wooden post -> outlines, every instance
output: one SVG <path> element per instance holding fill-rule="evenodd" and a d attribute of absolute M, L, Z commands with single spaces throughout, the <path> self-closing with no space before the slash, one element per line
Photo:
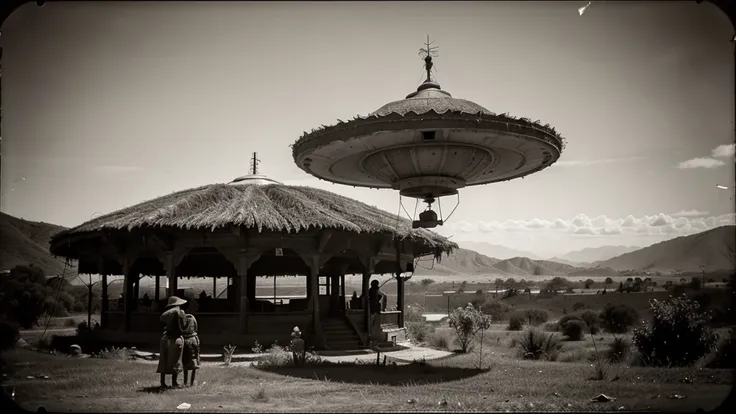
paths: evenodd
<path fill-rule="evenodd" d="M 398 318 L 398 326 L 403 329 L 404 326 L 404 306 L 405 298 L 404 279 L 397 275 L 397 310 L 400 312 Z"/>
<path fill-rule="evenodd" d="M 107 274 L 102 270 L 101 281 L 102 285 L 101 287 L 102 293 L 101 291 L 102 298 L 101 305 L 100 328 L 104 329 L 107 328 L 108 315 L 107 314 L 109 307 L 108 297 Z"/>
<path fill-rule="evenodd" d="M 139 275 L 135 275 L 133 283 L 133 309 L 134 311 L 138 311 L 138 303 L 140 296 L 140 284 L 141 276 Z"/>
<path fill-rule="evenodd" d="M 154 298 L 157 304 L 160 299 L 160 277 L 159 275 L 155 275 L 155 293 Z"/>
<path fill-rule="evenodd" d="M 213 291 L 212 295 L 213 299 L 216 299 L 217 293 L 217 277 L 212 276 L 213 282 Z"/>
<path fill-rule="evenodd" d="M 132 287 L 131 261 L 133 261 L 126 256 L 123 260 L 123 264 L 122 268 L 124 277 L 124 284 L 123 289 L 124 301 L 123 330 L 126 332 L 130 332 L 132 307 L 131 305 Z"/>
<path fill-rule="evenodd" d="M 237 267 L 238 279 L 237 285 L 238 289 L 239 317 L 239 323 L 240 333 L 243 334 L 247 333 L 247 315 L 249 310 L 248 287 L 248 269 L 251 263 L 250 259 L 245 252 L 238 253 L 238 263 Z"/>
<path fill-rule="evenodd" d="M 372 333 L 371 329 L 369 304 L 368 295 L 369 285 L 371 274 L 372 273 L 367 271 L 362 274 L 362 293 L 363 297 L 362 304 L 364 312 L 364 320 L 367 334 L 369 339 Z"/>
<path fill-rule="evenodd" d="M 341 308 L 340 306 L 341 311 L 345 311 L 346 310 L 346 306 L 345 285 L 345 276 L 344 271 L 340 276 L 340 283 L 341 289 L 340 287 L 341 297 Z"/>
<path fill-rule="evenodd" d="M 319 272 L 321 265 L 319 256 L 316 255 L 309 258 L 310 276 L 309 280 L 311 292 L 310 304 L 312 313 L 313 331 L 315 337 L 314 344 L 318 349 L 324 347 L 324 339 L 320 321 L 319 290 Z"/>
<path fill-rule="evenodd" d="M 175 259 L 174 254 L 170 252 L 171 253 L 167 253 L 165 259 L 166 263 L 165 265 L 167 273 L 168 286 L 167 297 L 175 296 L 177 291 L 178 285 L 178 281 L 176 275 L 176 263 Z"/>
<path fill-rule="evenodd" d="M 254 304 L 256 302 L 257 284 L 257 278 L 255 276 L 247 278 L 247 299 L 248 297 L 249 304 Z M 255 260 L 250 263 L 251 264 L 255 262 Z"/>

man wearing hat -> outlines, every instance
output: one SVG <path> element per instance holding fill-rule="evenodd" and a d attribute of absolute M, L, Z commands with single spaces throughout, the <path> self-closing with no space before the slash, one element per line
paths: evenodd
<path fill-rule="evenodd" d="M 291 347 L 293 358 L 295 365 L 303 365 L 305 361 L 305 343 L 301 336 L 301 332 L 297 325 L 295 326 L 291 334 L 292 338 Z"/>
<path fill-rule="evenodd" d="M 160 342 L 160 356 L 157 371 L 160 375 L 160 381 L 162 389 L 166 387 L 165 375 L 172 375 L 172 387 L 178 387 L 177 378 L 179 372 L 182 372 L 182 357 L 184 342 L 182 335 L 186 327 L 186 314 L 180 307 L 188 301 L 175 296 L 171 296 L 160 319 L 165 325 L 165 329 Z"/>
<path fill-rule="evenodd" d="M 373 280 L 368 291 L 368 303 L 371 316 L 371 323 L 369 329 L 369 335 L 372 336 L 376 330 L 376 327 L 380 328 L 382 322 L 381 317 L 381 312 L 385 311 L 387 303 L 387 296 L 380 288 L 378 280 Z"/>

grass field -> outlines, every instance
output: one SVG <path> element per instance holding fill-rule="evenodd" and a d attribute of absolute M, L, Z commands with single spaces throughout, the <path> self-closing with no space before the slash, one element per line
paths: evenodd
<path fill-rule="evenodd" d="M 226 367 L 218 363 L 204 364 L 198 375 L 199 385 L 192 388 L 170 390 L 159 394 L 154 364 L 149 363 L 91 358 L 79 359 L 21 349 L 4 353 L 3 386 L 15 388 L 17 403 L 26 410 L 35 411 L 40 405 L 51 411 L 101 412 L 114 411 L 177 411 L 176 407 L 183 402 L 191 404 L 190 411 L 223 411 L 366 412 L 396 410 L 429 411 L 561 411 L 660 410 L 692 413 L 696 408 L 714 409 L 724 400 L 732 387 L 732 375 L 728 370 L 688 369 L 661 369 L 620 366 L 616 381 L 591 379 L 595 373 L 588 362 L 549 362 L 518 360 L 506 342 L 489 335 L 484 342 L 484 370 L 476 369 L 478 353 L 451 356 L 445 359 L 405 365 L 380 367 L 356 364 L 320 364 L 302 367 L 274 367 L 266 371 L 236 364 Z M 590 402 L 591 398 L 601 393 L 617 398 L 612 402 Z M 687 398 L 671 399 L 676 393 Z M 684 383 L 685 377 L 693 382 Z"/>

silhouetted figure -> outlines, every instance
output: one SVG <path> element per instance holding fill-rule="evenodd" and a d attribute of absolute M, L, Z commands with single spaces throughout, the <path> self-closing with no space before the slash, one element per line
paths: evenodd
<path fill-rule="evenodd" d="M 301 332 L 297 325 L 293 329 L 291 336 L 292 336 L 291 347 L 293 359 L 295 365 L 300 366 L 304 364 L 305 360 L 305 343 L 301 336 Z"/>
<path fill-rule="evenodd" d="M 142 306 L 146 309 L 149 311 L 152 305 L 152 301 L 147 292 L 145 292 L 143 297 L 141 301 Z"/>
<path fill-rule="evenodd" d="M 186 327 L 187 320 L 185 312 L 180 307 L 187 301 L 176 296 L 171 296 L 168 300 L 166 308 L 160 318 L 165 325 L 165 329 L 160 342 L 160 356 L 157 371 L 160 375 L 162 389 L 166 387 L 165 379 L 165 375 L 172 375 L 172 387 L 178 387 L 177 381 L 178 373 L 182 371 L 182 358 L 184 342 L 182 335 Z"/>
<path fill-rule="evenodd" d="M 360 309 L 362 308 L 360 300 L 358 297 L 356 292 L 354 291 L 350 300 L 349 305 L 350 309 Z"/>

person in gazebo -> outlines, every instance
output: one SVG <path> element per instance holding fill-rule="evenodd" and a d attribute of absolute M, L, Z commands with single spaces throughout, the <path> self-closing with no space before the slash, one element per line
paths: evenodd
<path fill-rule="evenodd" d="M 168 300 L 165 310 L 159 319 L 165 324 L 164 332 L 160 341 L 160 356 L 157 371 L 160 375 L 160 384 L 163 389 L 166 385 L 165 375 L 172 375 L 172 387 L 178 387 L 177 379 L 178 373 L 182 371 L 182 357 L 184 342 L 182 335 L 186 327 L 186 315 L 180 307 L 188 301 L 172 295 Z"/>
<path fill-rule="evenodd" d="M 387 296 L 384 292 L 380 290 L 379 283 L 377 280 L 373 280 L 369 289 L 368 294 L 369 309 L 371 316 L 371 326 L 370 333 L 372 334 L 377 324 L 380 328 L 381 318 L 381 312 L 385 311 L 387 303 Z"/>

